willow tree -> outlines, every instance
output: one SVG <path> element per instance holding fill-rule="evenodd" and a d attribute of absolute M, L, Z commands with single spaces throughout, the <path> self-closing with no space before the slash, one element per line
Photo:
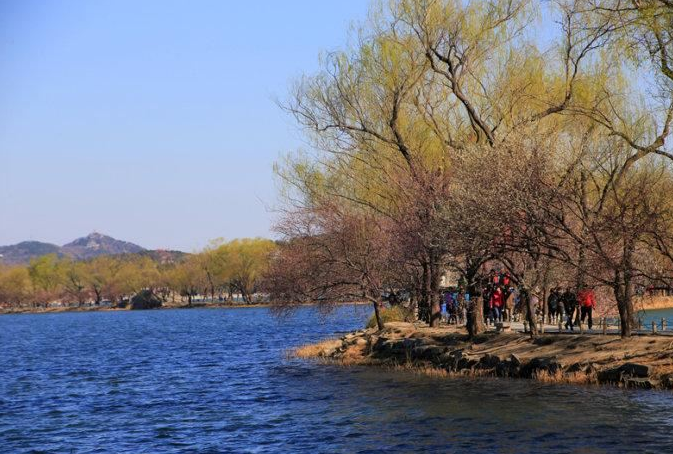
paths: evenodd
<path fill-rule="evenodd" d="M 642 96 L 648 105 L 635 118 L 628 110 L 629 102 L 603 102 L 595 106 L 579 106 L 573 111 L 589 118 L 613 136 L 618 137 L 629 147 L 630 152 L 623 160 L 614 180 L 616 185 L 637 162 L 652 155 L 657 155 L 673 160 L 673 152 L 668 141 L 673 121 L 673 3 L 668 0 L 625 1 L 621 0 L 574 0 L 573 4 L 582 15 L 583 28 L 591 33 L 599 24 L 610 23 L 605 50 L 610 58 L 631 69 L 631 77 L 638 80 L 632 83 L 626 93 L 608 84 L 596 87 L 604 100 L 629 99 L 639 102 L 638 96 Z M 643 122 L 649 126 L 645 132 L 640 130 Z"/>
<path fill-rule="evenodd" d="M 261 281 L 265 274 L 269 263 L 269 259 L 276 247 L 273 241 L 262 238 L 247 238 L 230 241 L 219 247 L 216 251 L 221 260 L 219 265 L 224 279 L 227 279 L 232 288 L 239 292 L 246 303 L 252 303 L 252 297 L 257 291 Z"/>
<path fill-rule="evenodd" d="M 293 201 L 308 207 L 320 193 L 342 198 L 356 207 L 367 209 L 400 225 L 400 241 L 408 247 L 406 256 L 418 263 L 421 302 L 430 309 L 430 323 L 435 326 L 439 320 L 439 276 L 445 268 L 448 253 L 446 232 L 441 226 L 450 191 L 451 159 L 469 146 L 493 147 L 513 133 L 524 130 L 528 133 L 546 127 L 547 120 L 570 107 L 576 90 L 582 85 L 583 64 L 602 42 L 610 24 L 590 30 L 577 26 L 580 14 L 571 8 L 560 11 L 564 34 L 553 59 L 539 50 L 527 31 L 536 12 L 534 3 L 524 0 L 482 2 L 401 0 L 373 6 L 370 21 L 361 28 L 353 46 L 344 51 L 330 54 L 323 60 L 323 68 L 318 74 L 304 77 L 296 84 L 286 108 L 306 130 L 317 154 L 291 163 L 283 173 L 297 190 Z M 310 179 L 295 177 L 304 173 L 309 168 Z"/>
<path fill-rule="evenodd" d="M 54 254 L 48 254 L 31 260 L 28 267 L 28 271 L 35 294 L 35 304 L 44 303 L 45 307 L 49 301 L 59 296 L 62 288 L 62 268 L 59 267 L 59 258 Z"/>
<path fill-rule="evenodd" d="M 18 307 L 29 301 L 32 295 L 30 276 L 26 267 L 18 266 L 12 266 L 0 265 L 0 304 L 10 307 L 14 306 Z"/>
<path fill-rule="evenodd" d="M 207 276 L 202 267 L 201 257 L 198 255 L 192 255 L 167 271 L 167 281 L 171 289 L 182 297 L 187 297 L 187 305 L 191 307 L 195 296 L 203 292 L 208 288 Z"/>
<path fill-rule="evenodd" d="M 120 259 L 108 256 L 99 256 L 86 262 L 85 282 L 94 298 L 95 304 L 99 305 L 104 297 L 109 296 L 110 288 L 113 285 L 116 273 L 122 266 Z"/>

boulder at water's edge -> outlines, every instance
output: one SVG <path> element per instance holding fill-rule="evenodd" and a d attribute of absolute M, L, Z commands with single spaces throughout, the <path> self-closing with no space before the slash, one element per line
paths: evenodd
<path fill-rule="evenodd" d="M 162 302 L 152 291 L 148 290 L 143 290 L 131 298 L 130 305 L 131 310 L 139 310 L 156 309 L 162 307 Z"/>

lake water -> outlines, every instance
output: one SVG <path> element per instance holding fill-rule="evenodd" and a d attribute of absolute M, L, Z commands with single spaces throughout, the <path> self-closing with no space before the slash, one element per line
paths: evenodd
<path fill-rule="evenodd" d="M 654 320 L 660 329 L 661 322 L 662 318 L 667 320 L 667 330 L 673 330 L 673 309 L 668 309 L 661 309 L 645 311 L 641 311 L 638 313 L 641 318 L 643 322 L 643 326 L 646 330 L 651 328 L 651 322 Z"/>
<path fill-rule="evenodd" d="M 267 309 L 210 309 L 20 315 L 0 316 L 0 452 L 110 453 L 231 452 L 322 452 L 365 453 L 384 452 L 617 453 L 673 452 L 673 392 L 628 391 L 611 388 L 554 386 L 523 380 L 453 380 L 424 378 L 370 368 L 339 368 L 285 357 L 286 348 L 362 326 L 370 308 L 342 307 L 333 318 L 316 321 L 315 309 L 304 308 L 291 318 L 276 320 Z"/>

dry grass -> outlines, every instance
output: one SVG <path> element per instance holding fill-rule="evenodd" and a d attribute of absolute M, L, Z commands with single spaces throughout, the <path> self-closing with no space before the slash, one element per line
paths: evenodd
<path fill-rule="evenodd" d="M 637 299 L 636 304 L 640 308 L 647 310 L 664 309 L 673 308 L 673 297 L 657 296 L 652 297 L 644 297 Z"/>
<path fill-rule="evenodd" d="M 420 375 L 432 378 L 449 378 L 454 374 L 451 374 L 445 369 L 428 366 L 420 366 L 410 369 L 415 374 Z"/>
<path fill-rule="evenodd" d="M 290 350 L 289 356 L 299 358 L 317 358 L 323 356 L 328 351 L 338 347 L 343 343 L 340 339 L 329 339 L 313 344 L 306 344 L 298 347 L 291 351 Z"/>
<path fill-rule="evenodd" d="M 412 373 L 416 375 L 420 375 L 435 378 L 447 378 L 456 375 L 442 368 L 435 367 L 430 364 L 415 364 L 411 362 L 404 362 L 406 363 L 388 364 L 385 366 L 386 370 L 397 372 L 399 371 Z"/>
<path fill-rule="evenodd" d="M 594 384 L 598 383 L 597 377 L 595 373 L 576 372 L 568 374 L 565 374 L 559 370 L 554 373 L 552 373 L 543 370 L 536 373 L 533 378 L 543 383 L 562 384 L 570 384 L 581 385 Z"/>

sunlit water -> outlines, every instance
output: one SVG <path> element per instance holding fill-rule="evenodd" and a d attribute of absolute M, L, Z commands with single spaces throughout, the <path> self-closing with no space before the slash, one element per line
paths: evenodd
<path fill-rule="evenodd" d="M 196 452 L 441 452 L 560 453 L 673 452 L 673 393 L 634 391 L 593 387 L 550 386 L 524 380 L 487 379 L 474 381 L 421 378 L 411 375 L 364 368 L 338 368 L 285 357 L 286 348 L 362 326 L 369 309 L 341 308 L 335 317 L 319 321 L 314 310 L 306 307 L 290 319 L 276 320 L 267 309 L 170 310 L 146 312 L 80 313 L 1 316 L 0 323 L 0 452 L 129 452 L 133 453 Z"/>

